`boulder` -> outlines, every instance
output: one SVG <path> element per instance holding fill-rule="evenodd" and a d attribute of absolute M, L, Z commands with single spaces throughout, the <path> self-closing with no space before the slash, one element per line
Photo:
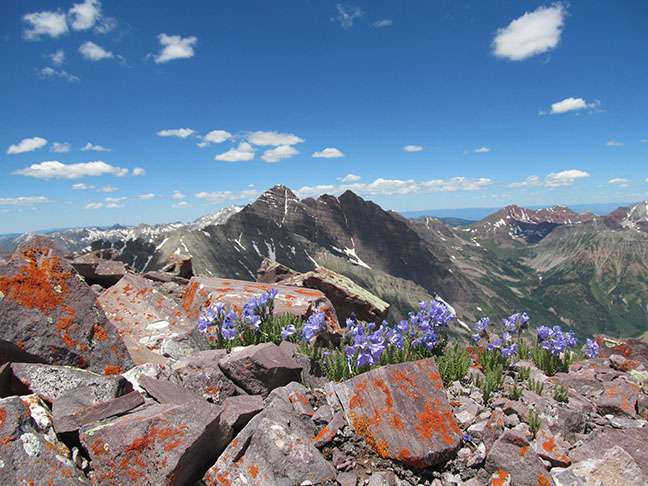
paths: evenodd
<path fill-rule="evenodd" d="M 98 251 L 86 254 L 75 256 L 70 262 L 71 266 L 83 277 L 88 285 L 98 284 L 105 289 L 117 283 L 126 273 L 126 267 L 124 263 L 116 260 L 109 260 L 100 258 Z"/>
<path fill-rule="evenodd" d="M 96 484 L 109 486 L 144 485 L 156 486 L 160 485 L 179 486 L 194 484 L 215 461 L 231 438 L 232 429 L 219 421 L 224 408 L 206 402 L 197 407 L 195 402 L 182 405 L 153 405 L 131 414 L 85 426 L 80 431 L 80 440 L 90 455 L 96 478 Z"/>
<path fill-rule="evenodd" d="M 244 426 L 257 414 L 263 410 L 264 406 L 263 398 L 259 395 L 241 395 L 228 397 L 223 400 L 224 411 L 222 417 L 222 421 L 231 427 L 235 432 L 239 430 Z"/>
<path fill-rule="evenodd" d="M 648 478 L 645 472 L 624 449 L 618 446 L 612 446 L 601 459 L 596 458 L 586 459 L 577 463 L 566 469 L 552 469 L 551 473 L 557 486 L 621 485 L 643 485 L 648 484 Z"/>
<path fill-rule="evenodd" d="M 542 427 L 537 434 L 534 445 L 536 454 L 541 458 L 549 462 L 553 467 L 568 467 L 571 463 L 571 461 L 567 454 L 570 446 L 560 435 L 554 435 L 551 431 L 544 427 Z"/>
<path fill-rule="evenodd" d="M 93 292 L 49 239 L 43 236 L 35 236 L 19 245 L 17 251 L 7 263 L 0 263 L 0 321 L 3 331 L 3 339 L 16 345 L 26 352 L 52 364 L 70 365 L 108 374 L 120 372 L 134 365 L 128 351 L 116 328 L 110 323 L 96 303 L 96 296 Z"/>
<path fill-rule="evenodd" d="M 285 385 L 293 381 L 299 381 L 302 369 L 295 360 L 285 355 L 273 342 L 260 344 L 237 349 L 224 357 L 219 362 L 219 366 L 225 375 L 249 394 L 253 395 L 257 394 L 266 397 L 274 389 Z"/>
<path fill-rule="evenodd" d="M 159 403 L 166 404 L 181 404 L 193 401 L 203 402 L 202 396 L 182 386 L 166 380 L 157 379 L 146 375 L 142 375 L 139 380 L 139 385 L 152 397 Z M 200 407 L 200 402 L 195 405 Z"/>
<path fill-rule="evenodd" d="M 648 450 L 645 445 L 648 443 L 648 428 L 642 428 L 618 429 L 604 428 L 598 429 L 588 434 L 583 443 L 574 448 L 570 452 L 570 457 L 574 463 L 590 459 L 603 459 L 606 453 L 615 446 L 619 446 L 626 451 L 643 471 L 648 471 Z"/>
<path fill-rule="evenodd" d="M 637 401 L 641 394 L 641 390 L 637 385 L 630 383 L 623 379 L 617 379 L 610 382 L 603 383 L 603 393 L 596 403 L 597 410 L 601 415 L 610 414 L 632 418 L 636 417 L 636 413 Z"/>
<path fill-rule="evenodd" d="M 175 359 L 185 357 L 200 349 L 208 349 L 209 345 L 203 333 L 197 331 L 195 319 L 188 317 L 179 303 L 157 290 L 151 281 L 134 274 L 127 274 L 116 284 L 107 290 L 98 298 L 98 302 L 108 318 L 122 335 L 131 355 L 137 364 L 149 362 L 163 364 Z"/>
<path fill-rule="evenodd" d="M 287 266 L 265 257 L 257 271 L 257 282 L 262 283 L 267 283 L 272 284 L 281 282 L 286 279 L 291 277 L 298 276 L 300 273 L 292 269 Z"/>
<path fill-rule="evenodd" d="M 66 445 L 59 441 L 52 432 L 52 421 L 46 406 L 34 395 L 23 397 L 10 397 L 0 400 L 0 484 L 7 485 L 50 485 L 55 486 L 89 485 L 93 484 L 76 466 Z"/>
<path fill-rule="evenodd" d="M 397 460 L 418 468 L 423 468 L 447 461 L 459 447 L 462 434 L 454 419 L 451 407 L 448 403 L 444 386 L 434 358 L 424 360 L 385 366 L 367 372 L 336 385 L 335 390 L 342 404 L 347 421 L 355 430 L 379 455 Z"/>
<path fill-rule="evenodd" d="M 192 258 L 188 256 L 177 254 L 172 254 L 170 258 L 170 262 L 162 268 L 162 272 L 169 273 L 186 280 L 190 279 L 194 275 L 192 267 Z"/>

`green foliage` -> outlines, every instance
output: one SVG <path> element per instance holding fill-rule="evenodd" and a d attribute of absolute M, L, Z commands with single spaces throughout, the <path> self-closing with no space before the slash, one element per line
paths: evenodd
<path fill-rule="evenodd" d="M 492 368 L 488 370 L 484 369 L 485 373 L 485 378 L 475 377 L 474 384 L 481 389 L 484 404 L 488 404 L 492 397 L 492 393 L 500 389 L 504 381 L 503 368 L 501 364 L 497 364 Z"/>
<path fill-rule="evenodd" d="M 543 395 L 542 394 L 544 387 L 544 383 L 538 380 L 530 379 L 528 380 L 529 388 L 529 389 L 539 395 Z"/>
<path fill-rule="evenodd" d="M 502 369 L 509 367 L 508 366 L 509 361 L 503 358 L 499 349 L 494 349 L 490 350 L 486 349 L 479 350 L 479 361 L 483 369 L 485 374 L 489 371 L 495 370 L 498 367 Z"/>
<path fill-rule="evenodd" d="M 539 429 L 541 425 L 541 421 L 539 415 L 535 410 L 531 409 L 529 411 L 529 417 L 528 424 L 533 435 L 533 438 L 535 438 Z"/>
<path fill-rule="evenodd" d="M 517 342 L 518 346 L 517 350 L 518 358 L 521 360 L 527 360 L 529 357 L 530 351 L 531 349 L 524 339 L 519 339 Z"/>
<path fill-rule="evenodd" d="M 523 387 L 519 386 L 519 382 L 517 378 L 516 379 L 514 385 L 510 387 L 509 394 L 509 398 L 513 400 L 519 400 L 521 396 L 523 391 Z"/>
<path fill-rule="evenodd" d="M 530 367 L 520 367 L 518 371 L 518 375 L 520 380 L 524 382 L 530 379 L 530 372 L 531 371 Z"/>
<path fill-rule="evenodd" d="M 567 386 L 563 384 L 558 384 L 554 389 L 554 397 L 556 401 L 564 403 L 568 403 L 569 399 L 569 390 Z"/>
<path fill-rule="evenodd" d="M 441 377 L 445 386 L 446 386 L 455 381 L 462 380 L 466 375 L 471 363 L 471 359 L 468 353 L 460 347 L 459 343 L 455 342 L 454 348 L 445 348 L 443 355 L 437 357 L 436 360 Z"/>
<path fill-rule="evenodd" d="M 557 372 L 569 372 L 569 366 L 573 361 L 574 357 L 571 351 L 567 350 L 561 355 L 554 355 L 548 350 L 539 345 L 537 345 L 531 349 L 531 355 L 532 359 L 538 368 L 542 370 L 547 376 L 553 376 Z"/>
<path fill-rule="evenodd" d="M 261 321 L 258 332 L 250 327 L 240 331 L 234 339 L 230 340 L 224 338 L 218 329 L 215 328 L 210 334 L 210 343 L 212 348 L 221 349 L 225 349 L 229 352 L 234 346 L 246 346 L 259 344 L 267 342 L 272 342 L 278 345 L 282 342 L 281 333 L 282 329 L 289 325 L 294 325 L 299 328 L 303 326 L 302 321 L 297 317 L 288 313 L 277 317 L 271 316 Z M 296 339 L 291 338 L 291 341 L 296 342 Z"/>

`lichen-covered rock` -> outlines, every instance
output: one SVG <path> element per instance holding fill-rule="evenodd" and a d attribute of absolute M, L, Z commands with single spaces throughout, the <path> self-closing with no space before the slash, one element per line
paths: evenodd
<path fill-rule="evenodd" d="M 92 483 L 76 466 L 66 445 L 59 441 L 52 431 L 51 417 L 46 407 L 36 396 L 10 397 L 0 400 L 0 485 L 30 485 L 75 486 L 91 485 Z"/>
<path fill-rule="evenodd" d="M 157 290 L 151 281 L 134 274 L 127 274 L 119 282 L 108 289 L 98 298 L 98 302 L 107 317 L 122 335 L 131 355 L 137 364 L 149 362 L 164 364 L 169 362 L 170 358 L 179 359 L 187 356 L 201 349 L 208 349 L 209 345 L 204 335 L 196 330 L 197 320 L 188 317 L 179 303 Z"/>
<path fill-rule="evenodd" d="M 34 236 L 19 246 L 17 251 L 7 263 L 0 263 L 0 322 L 4 339 L 15 344 L 29 353 L 37 356 L 50 363 L 70 365 L 110 374 L 130 368 L 133 364 L 127 349 L 117 331 L 96 304 L 96 295 L 76 272 L 48 238 L 41 236 Z"/>
<path fill-rule="evenodd" d="M 461 432 L 455 421 L 446 397 L 445 389 L 434 359 L 430 359 L 386 366 L 369 371 L 337 385 L 336 392 L 343 406 L 347 421 L 378 454 L 421 468 L 445 462 L 454 454 L 460 444 Z"/>
<path fill-rule="evenodd" d="M 603 384 L 603 393 L 596 403 L 597 411 L 602 415 L 609 414 L 629 417 L 631 418 L 636 417 L 636 411 L 637 401 L 641 393 L 640 387 L 623 379 L 617 379 Z"/>
<path fill-rule="evenodd" d="M 570 445 L 558 435 L 554 435 L 551 431 L 543 427 L 537 433 L 535 441 L 535 452 L 543 459 L 551 463 L 552 466 L 557 467 L 567 467 L 571 464 L 571 460 L 567 454 Z"/>
<path fill-rule="evenodd" d="M 194 484 L 215 461 L 231 438 L 231 428 L 220 422 L 222 407 L 205 402 L 199 406 L 194 402 L 183 405 L 156 405 L 145 408 L 138 412 L 83 427 L 80 432 L 81 441 L 90 454 L 97 484 L 104 486 L 151 485 L 183 486 Z"/>
<path fill-rule="evenodd" d="M 614 446 L 601 458 L 590 458 L 579 462 L 566 469 L 554 468 L 551 472 L 557 486 L 571 486 L 626 485 L 631 486 L 648 484 L 648 478 L 645 473 L 625 450 L 618 446 Z"/>

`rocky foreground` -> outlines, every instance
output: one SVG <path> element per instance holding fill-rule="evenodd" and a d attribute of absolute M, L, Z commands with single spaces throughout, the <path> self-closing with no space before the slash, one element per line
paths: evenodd
<path fill-rule="evenodd" d="M 514 367 L 529 367 L 534 386 L 526 386 L 517 400 L 512 400 L 513 369 L 491 401 L 485 405 L 481 391 L 468 378 L 445 387 L 434 359 L 384 366 L 340 383 L 328 382 L 315 361 L 299 353 L 293 343 L 267 343 L 231 350 L 210 349 L 209 341 L 196 328 L 199 313 L 215 301 L 234 307 L 270 288 L 279 288 L 275 313 L 289 312 L 304 318 L 323 309 L 335 324 L 348 311 L 382 317 L 387 309 L 382 302 L 329 275 L 287 276 L 281 284 L 246 282 L 193 276 L 187 262 L 178 258 L 173 269 L 138 275 L 118 264 L 88 257 L 69 261 L 45 238 L 37 237 L 22 244 L 15 255 L 0 266 L 0 484 L 15 485 L 337 485 L 492 485 L 575 486 L 648 484 L 648 394 L 648 345 L 640 341 L 597 336 L 601 356 L 571 364 L 569 372 L 548 377 L 531 363 L 517 362 Z M 556 400 L 554 390 L 561 385 L 568 388 L 568 402 Z M 480 368 L 474 365 L 468 374 L 481 375 Z"/>

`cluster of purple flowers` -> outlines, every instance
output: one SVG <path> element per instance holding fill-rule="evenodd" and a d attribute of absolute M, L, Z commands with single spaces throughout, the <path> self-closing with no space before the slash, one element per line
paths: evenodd
<path fill-rule="evenodd" d="M 588 358 L 596 358 L 599 354 L 599 344 L 595 341 L 591 339 L 587 338 L 584 353 L 585 351 L 585 356 Z"/>
<path fill-rule="evenodd" d="M 516 313 L 512 315 L 507 318 L 502 318 L 502 323 L 505 331 L 515 334 L 519 334 L 522 330 L 528 327 L 529 323 L 529 316 L 525 313 Z"/>
<path fill-rule="evenodd" d="M 347 330 L 354 341 L 353 345 L 347 346 L 345 350 L 349 363 L 355 357 L 354 366 L 359 367 L 376 364 L 386 348 L 386 343 L 383 337 L 384 326 L 380 326 L 380 328 L 374 331 L 375 327 L 375 323 L 367 324 L 368 330 L 365 330 L 364 326 L 356 322 L 351 319 L 347 319 Z"/>
<path fill-rule="evenodd" d="M 220 326 L 220 332 L 224 339 L 231 340 L 235 338 L 238 334 L 247 329 L 259 332 L 261 323 L 272 316 L 274 301 L 279 291 L 276 289 L 272 289 L 265 292 L 258 297 L 252 297 L 244 306 L 242 311 L 239 316 L 232 308 L 226 315 L 223 303 L 216 303 L 215 305 L 208 307 L 198 320 L 198 330 L 205 333 L 211 326 Z"/>
<path fill-rule="evenodd" d="M 503 358 L 507 359 L 516 354 L 517 354 L 517 344 L 512 342 L 515 335 L 518 335 L 524 328 L 528 327 L 529 318 L 526 313 L 517 313 L 501 320 L 503 327 L 502 337 L 498 338 L 487 344 L 487 350 L 499 349 Z M 490 318 L 486 317 L 479 320 L 474 326 L 473 340 L 478 341 L 483 337 L 489 338 L 487 330 L 490 323 Z"/>
<path fill-rule="evenodd" d="M 540 326 L 536 329 L 538 340 L 545 350 L 549 351 L 554 355 L 558 355 L 564 352 L 569 347 L 575 347 L 578 341 L 573 331 L 563 332 L 559 325 L 552 328 L 544 326 Z"/>

